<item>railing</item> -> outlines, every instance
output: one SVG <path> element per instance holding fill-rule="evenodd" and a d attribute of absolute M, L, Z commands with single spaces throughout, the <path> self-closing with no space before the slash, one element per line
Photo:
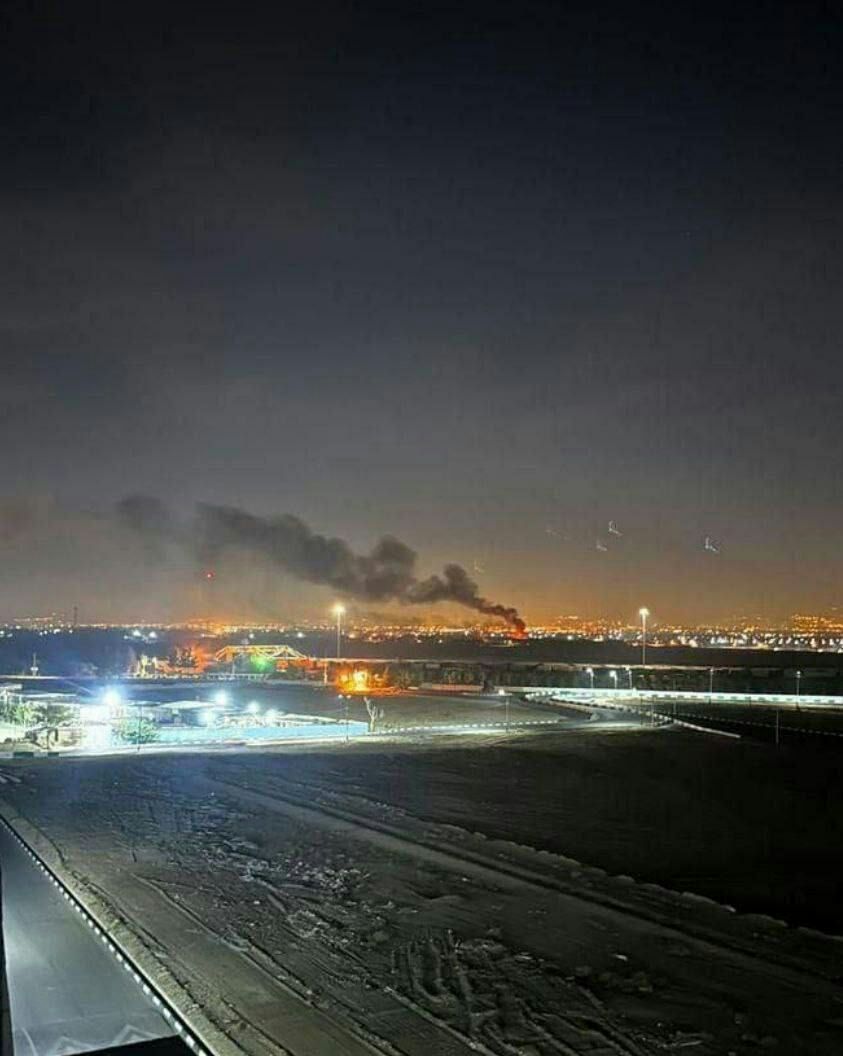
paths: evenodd
<path fill-rule="evenodd" d="M 613 688 L 602 688 L 525 686 L 521 687 L 508 687 L 508 692 L 520 692 L 538 698 L 544 697 L 559 700 L 570 699 L 596 702 L 602 699 L 608 700 L 655 703 L 662 701 L 727 703 L 792 705 L 805 707 L 824 706 L 843 708 L 843 696 L 795 694 L 726 693 L 698 691 Z"/>

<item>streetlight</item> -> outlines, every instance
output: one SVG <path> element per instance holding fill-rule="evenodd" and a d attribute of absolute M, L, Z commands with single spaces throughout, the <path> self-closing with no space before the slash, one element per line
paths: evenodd
<path fill-rule="evenodd" d="M 217 705 L 221 706 L 225 706 L 228 702 L 228 694 L 225 690 L 221 690 L 214 694 L 214 701 Z"/>
<path fill-rule="evenodd" d="M 800 689 L 802 674 L 802 670 L 798 670 L 795 672 L 796 680 L 796 710 L 799 711 L 800 709 L 799 699 L 800 697 Z"/>
<path fill-rule="evenodd" d="M 631 692 L 633 689 L 633 684 L 632 669 L 629 665 L 625 669 L 628 675 L 629 689 Z"/>
<path fill-rule="evenodd" d="M 650 614 L 649 610 L 645 607 L 642 607 L 639 611 L 639 616 L 641 617 L 642 629 L 642 667 L 646 666 L 647 619 Z"/>
<path fill-rule="evenodd" d="M 103 695 L 103 702 L 111 709 L 116 709 L 122 704 L 122 695 L 119 689 L 113 687 L 106 690 Z"/>
<path fill-rule="evenodd" d="M 333 606 L 333 613 L 336 618 L 336 638 L 337 642 L 336 647 L 336 655 L 338 661 L 341 656 L 341 624 L 342 618 L 345 613 L 345 605 L 338 603 Z"/>
<path fill-rule="evenodd" d="M 709 705 L 713 704 L 713 691 L 714 669 L 712 666 L 709 670 Z"/>
<path fill-rule="evenodd" d="M 586 672 L 590 678 L 590 688 L 593 692 L 594 686 L 594 671 L 593 667 L 587 667 Z"/>
<path fill-rule="evenodd" d="M 613 687 L 615 691 L 617 691 L 618 685 L 618 672 L 615 670 L 610 670 L 608 673 L 610 678 L 613 680 Z"/>

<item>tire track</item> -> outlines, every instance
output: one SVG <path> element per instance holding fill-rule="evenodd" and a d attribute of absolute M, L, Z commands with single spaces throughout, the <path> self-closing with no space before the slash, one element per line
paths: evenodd
<path fill-rule="evenodd" d="M 567 900 L 601 908 L 620 924 L 632 920 L 659 929 L 666 939 L 680 939 L 696 944 L 704 957 L 724 952 L 741 960 L 757 974 L 761 968 L 796 986 L 804 985 L 806 977 L 812 978 L 814 987 L 825 985 L 831 997 L 840 999 L 840 988 L 824 972 L 782 951 L 759 950 L 736 936 L 730 936 L 714 928 L 684 920 L 678 925 L 676 916 L 640 905 L 632 905 L 603 892 L 588 890 L 557 877 L 514 862 L 491 858 L 466 848 L 418 838 L 395 826 L 336 807 L 301 799 L 284 791 L 259 792 L 232 780 L 206 776 L 207 782 L 257 805 L 284 812 L 306 823 L 312 822 L 345 834 L 364 838 L 403 856 L 418 859 L 461 876 L 469 872 L 484 881 L 510 891 L 528 888 L 555 892 Z M 726 914 L 727 909 L 705 899 L 699 900 Z M 664 888 L 666 894 L 679 895 Z"/>

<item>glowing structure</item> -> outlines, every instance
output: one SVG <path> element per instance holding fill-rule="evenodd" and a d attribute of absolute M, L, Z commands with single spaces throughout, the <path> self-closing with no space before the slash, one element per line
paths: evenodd
<path fill-rule="evenodd" d="M 346 693 L 364 693 L 369 691 L 371 687 L 370 674 L 366 669 L 358 669 L 351 672 L 347 672 L 341 673 L 338 679 L 338 684 L 343 688 Z"/>
<path fill-rule="evenodd" d="M 248 660 L 255 669 L 268 671 L 292 663 L 305 664 L 308 658 L 302 653 L 286 644 L 267 644 L 259 645 L 251 644 L 245 645 L 227 645 L 214 653 L 214 661 L 220 666 L 229 666 L 240 660 Z"/>

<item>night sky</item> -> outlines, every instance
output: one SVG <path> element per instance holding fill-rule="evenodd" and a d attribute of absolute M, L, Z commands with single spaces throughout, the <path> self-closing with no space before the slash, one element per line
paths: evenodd
<path fill-rule="evenodd" d="M 389 532 L 419 551 L 422 573 L 460 561 L 491 599 L 518 606 L 530 620 L 572 613 L 630 618 L 646 603 L 656 620 L 724 618 L 740 612 L 778 616 L 836 604 L 842 564 L 843 229 L 843 21 L 836 5 L 716 5 L 394 4 L 354 4 L 229 5 L 190 13 L 187 5 L 4 4 L 1 71 L 2 378 L 0 400 L 0 618 L 79 604 L 81 619 L 186 615 L 201 610 L 257 617 L 325 612 L 334 594 L 238 561 L 220 571 L 211 598 L 189 560 L 143 547 L 111 525 L 107 512 L 126 494 L 153 494 L 184 514 L 198 501 L 241 506 L 262 515 L 290 513 L 364 551 Z"/>

